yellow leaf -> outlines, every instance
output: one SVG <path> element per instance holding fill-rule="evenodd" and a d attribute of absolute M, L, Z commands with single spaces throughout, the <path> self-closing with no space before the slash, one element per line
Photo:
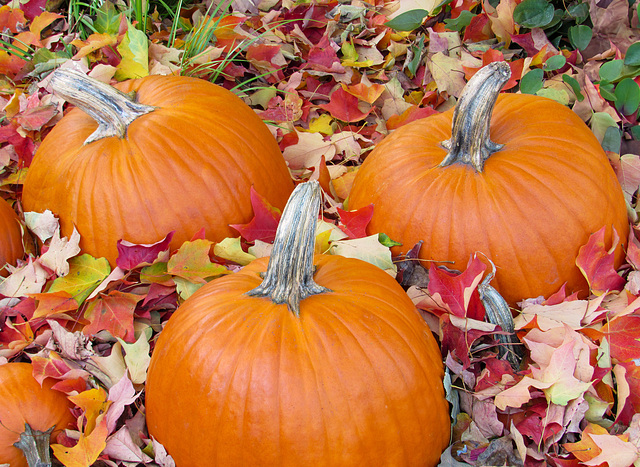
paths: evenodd
<path fill-rule="evenodd" d="M 106 412 L 111 402 L 107 400 L 108 394 L 103 388 L 94 388 L 73 396 L 68 397 L 73 403 L 83 410 L 83 415 L 86 419 L 85 434 L 91 434 L 97 424 L 99 417 Z"/>
<path fill-rule="evenodd" d="M 149 59 L 148 54 L 148 38 L 144 32 L 137 29 L 131 25 L 129 25 L 127 32 L 117 48 L 121 55 L 122 59 L 116 68 L 115 78 L 119 80 L 140 78 L 149 75 L 148 63 Z"/>
<path fill-rule="evenodd" d="M 58 444 L 51 445 L 54 456 L 66 467 L 90 467 L 97 459 L 100 454 L 106 447 L 106 439 L 109 434 L 104 414 L 89 435 L 83 433 L 80 437 L 77 444 L 71 448 Z"/>
<path fill-rule="evenodd" d="M 240 237 L 235 238 L 226 238 L 221 242 L 217 243 L 214 247 L 214 254 L 219 257 L 236 263 L 244 266 L 256 259 L 256 257 L 242 250 Z"/>

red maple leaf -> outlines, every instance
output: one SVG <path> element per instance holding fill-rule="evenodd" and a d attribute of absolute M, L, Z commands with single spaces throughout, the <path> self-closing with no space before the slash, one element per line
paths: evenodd
<path fill-rule="evenodd" d="M 138 302 L 142 297 L 134 294 L 112 291 L 108 296 L 99 298 L 89 303 L 84 316 L 91 323 L 82 330 L 85 335 L 94 335 L 103 330 L 107 330 L 112 336 L 121 338 L 125 341 L 130 343 L 135 341 L 133 324 L 134 320 L 134 311 Z"/>
<path fill-rule="evenodd" d="M 337 208 L 340 219 L 340 224 L 337 226 L 352 239 L 367 237 L 366 228 L 373 216 L 373 204 L 369 205 L 354 211 L 347 211 Z"/>
<path fill-rule="evenodd" d="M 364 112 L 358 107 L 359 102 L 358 98 L 346 91 L 342 85 L 331 94 L 330 103 L 321 105 L 319 107 L 329 112 L 333 117 L 345 122 L 354 122 L 362 120 L 369 114 L 371 110 Z"/>
<path fill-rule="evenodd" d="M 625 280 L 617 274 L 614 264 L 614 254 L 619 242 L 619 237 L 614 230 L 613 243 L 611 248 L 607 249 L 605 243 L 605 226 L 597 232 L 591 235 L 587 244 L 580 248 L 576 260 L 576 264 L 582 272 L 588 282 L 593 294 L 600 295 L 606 293 L 607 291 L 622 290 L 625 284 Z"/>
<path fill-rule="evenodd" d="M 251 187 L 250 198 L 254 213 L 254 217 L 248 224 L 231 224 L 231 227 L 237 230 L 246 241 L 252 242 L 259 240 L 269 243 L 273 242 L 278 224 L 282 213 Z"/>
<path fill-rule="evenodd" d="M 604 325 L 601 332 L 606 336 L 609 343 L 611 358 L 618 362 L 625 362 L 640 359 L 640 316 L 636 315 L 626 315 L 614 319 Z"/>
<path fill-rule="evenodd" d="M 162 240 L 153 244 L 134 244 L 120 239 L 117 243 L 118 256 L 115 264 L 120 268 L 126 270 L 132 269 L 142 264 L 150 264 L 154 262 L 160 253 L 168 249 L 175 231 L 172 231 Z"/>
<path fill-rule="evenodd" d="M 428 292 L 432 297 L 437 298 L 448 307 L 451 313 L 459 317 L 468 317 L 474 319 L 480 320 L 484 319 L 484 310 L 477 291 L 477 286 L 481 281 L 487 266 L 477 257 L 473 256 L 470 260 L 465 271 L 459 274 L 441 269 L 432 263 L 429 270 L 429 277 Z"/>

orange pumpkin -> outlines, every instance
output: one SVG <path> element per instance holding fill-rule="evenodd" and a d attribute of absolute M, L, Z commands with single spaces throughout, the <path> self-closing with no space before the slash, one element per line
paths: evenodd
<path fill-rule="evenodd" d="M 318 182 L 299 185 L 285 208 L 268 265 L 266 259 L 259 259 L 235 274 L 217 279 L 203 286 L 177 310 L 161 333 L 153 352 L 146 384 L 146 414 L 149 433 L 161 442 L 179 466 L 371 466 L 396 465 L 435 466 L 448 443 L 450 431 L 448 408 L 442 384 L 443 368 L 440 351 L 429 329 L 401 287 L 384 271 L 364 261 L 336 256 L 314 256 L 315 224 L 320 203 Z"/>
<path fill-rule="evenodd" d="M 497 267 L 494 285 L 511 306 L 526 298 L 551 295 L 566 283 L 568 292 L 588 293 L 588 284 L 575 263 L 579 248 L 587 242 L 590 235 L 606 226 L 606 244 L 612 246 L 615 231 L 621 240 L 615 251 L 615 265 L 621 264 L 629 230 L 625 203 L 620 185 L 598 140 L 574 112 L 555 101 L 534 95 L 498 94 L 511 73 L 506 62 L 495 62 L 479 70 L 469 82 L 455 109 L 405 125 L 384 139 L 365 160 L 355 178 L 348 203 L 350 209 L 358 209 L 373 203 L 375 207 L 368 233 L 383 232 L 404 245 L 393 250 L 396 255 L 423 240 L 419 258 L 442 262 L 451 268 L 464 269 L 471 255 L 478 252 L 487 256 Z"/>
<path fill-rule="evenodd" d="M 151 76 L 118 84 L 117 90 L 77 72 L 57 69 L 52 80 L 53 91 L 76 105 L 51 131 L 37 151 L 24 183 L 23 202 L 25 211 L 42 211 L 49 209 L 60 218 L 62 235 L 70 236 L 75 225 L 80 234 L 82 252 L 107 258 L 115 265 L 118 239 L 147 244 L 161 240 L 171 231 L 176 231 L 170 246 L 176 248 L 204 228 L 206 237 L 215 241 L 238 234 L 228 224 L 249 222 L 253 213 L 250 198 L 251 185 L 274 206 L 282 208 L 294 186 L 283 157 L 275 140 L 266 126 L 250 107 L 230 91 L 206 81 L 181 76 Z M 122 93 L 134 93 L 134 99 Z"/>
<path fill-rule="evenodd" d="M 44 444 L 42 448 L 48 452 L 49 439 L 54 439 L 59 432 L 71 426 L 76 421 L 70 411 L 72 404 L 64 394 L 50 388 L 53 384 L 52 380 L 45 380 L 42 387 L 32 375 L 32 366 L 27 363 L 15 363 L 0 364 L 0 464 L 8 464 L 12 467 L 27 467 L 27 460 L 22 450 L 13 444 L 19 441 L 27 423 L 31 429 L 41 432 L 52 431 L 42 434 L 40 442 Z M 33 451 L 28 455 L 36 455 Z"/>
<path fill-rule="evenodd" d="M 4 276 L 8 274 L 3 267 L 7 264 L 15 264 L 16 260 L 22 257 L 24 254 L 22 239 L 22 233 L 18 217 L 13 209 L 5 200 L 0 198 L 0 275 Z"/>

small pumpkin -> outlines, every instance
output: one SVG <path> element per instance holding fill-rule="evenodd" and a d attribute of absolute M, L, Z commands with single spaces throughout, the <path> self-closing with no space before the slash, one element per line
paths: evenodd
<path fill-rule="evenodd" d="M 4 199 L 0 198 L 0 275 L 3 276 L 7 275 L 7 271 L 3 267 L 7 264 L 13 264 L 24 255 L 22 236 L 22 232 L 20 226 L 19 219 L 13 208 Z"/>
<path fill-rule="evenodd" d="M 180 306 L 161 333 L 153 352 L 146 382 L 146 414 L 149 433 L 161 442 L 179 466 L 371 466 L 396 465 L 435 466 L 450 437 L 448 406 L 442 385 L 443 369 L 440 351 L 429 329 L 401 287 L 384 271 L 364 261 L 337 256 L 313 255 L 316 223 L 320 202 L 319 183 L 314 181 L 299 185 L 284 210 L 270 259 L 258 259 L 237 273 L 207 283 Z"/>
<path fill-rule="evenodd" d="M 150 76 L 117 84 L 115 88 L 71 70 L 59 69 L 53 73 L 51 84 L 54 92 L 77 106 L 62 118 L 47 136 L 37 151 L 24 182 L 23 201 L 24 210 L 41 212 L 48 209 L 59 217 L 62 235 L 70 236 L 75 225 L 81 236 L 80 245 L 84 253 L 106 257 L 113 266 L 118 255 L 117 241 L 123 239 L 134 243 L 149 244 L 162 240 L 170 231 L 175 231 L 171 244 L 174 249 L 204 228 L 207 239 L 218 241 L 237 234 L 228 224 L 249 223 L 253 213 L 250 198 L 250 186 L 274 206 L 282 209 L 294 186 L 284 159 L 275 140 L 267 127 L 251 108 L 230 91 L 204 80 L 179 76 Z"/>
<path fill-rule="evenodd" d="M 383 232 L 404 245 L 393 250 L 396 255 L 422 241 L 420 258 L 431 261 L 441 261 L 449 267 L 462 270 L 473 253 L 480 252 L 496 264 L 497 270 L 493 284 L 511 306 L 523 299 L 551 295 L 565 283 L 567 292 L 588 293 L 588 284 L 575 263 L 579 248 L 587 242 L 590 235 L 605 227 L 607 245 L 612 246 L 616 233 L 620 239 L 615 251 L 615 266 L 622 264 L 629 229 L 625 202 L 620 185 L 602 148 L 592 132 L 572 110 L 552 100 L 534 95 L 498 94 L 511 73 L 506 62 L 494 62 L 480 69 L 468 83 L 455 108 L 403 126 L 388 136 L 369 154 L 356 175 L 348 202 L 350 210 L 374 203 L 374 215 L 368 227 L 368 233 Z"/>
<path fill-rule="evenodd" d="M 53 380 L 45 380 L 42 385 L 33 377 L 31 363 L 13 362 L 0 365 L 0 464 L 8 464 L 12 467 L 27 467 L 29 459 L 29 466 L 35 466 L 37 460 L 46 461 L 49 457 L 49 440 L 54 439 L 63 430 L 72 426 L 75 420 L 70 410 L 72 405 L 64 394 L 51 388 Z"/>

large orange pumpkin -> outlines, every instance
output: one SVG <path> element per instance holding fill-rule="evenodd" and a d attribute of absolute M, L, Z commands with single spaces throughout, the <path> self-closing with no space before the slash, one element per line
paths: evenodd
<path fill-rule="evenodd" d="M 435 466 L 449 441 L 449 416 L 442 383 L 443 367 L 438 347 L 429 329 L 401 287 L 384 271 L 364 261 L 336 256 L 313 256 L 316 220 L 320 201 L 317 181 L 299 185 L 285 208 L 268 267 L 266 260 L 257 260 L 237 273 L 206 284 L 177 310 L 161 333 L 153 352 L 146 384 L 146 414 L 149 433 L 161 442 L 179 466 L 381 466 Z M 260 275 L 267 271 L 263 283 Z"/>
<path fill-rule="evenodd" d="M 76 421 L 70 411 L 72 404 L 63 393 L 52 389 L 53 380 L 45 380 L 42 387 L 32 375 L 32 366 L 28 363 L 19 363 L 15 362 L 0 365 L 0 464 L 8 464 L 12 467 L 27 467 L 27 460 L 23 451 L 13 444 L 21 441 L 21 436 L 25 431 L 25 424 L 29 425 L 30 429 L 42 432 L 39 443 L 43 444 L 42 449 L 48 451 L 49 439 L 55 439 L 58 433 L 72 425 Z M 30 455 L 36 454 L 31 451 Z M 50 430 L 49 434 L 45 433 Z"/>
<path fill-rule="evenodd" d="M 574 112 L 551 99 L 530 95 L 498 94 L 510 74 L 508 64 L 501 62 L 488 65 L 477 72 L 467 85 L 455 109 L 405 125 L 384 139 L 366 159 L 356 175 L 348 203 L 350 210 L 374 203 L 374 214 L 367 231 L 384 233 L 404 244 L 393 253 L 407 250 L 422 240 L 421 259 L 446 262 L 446 266 L 463 270 L 472 254 L 479 252 L 494 262 L 497 268 L 494 285 L 511 306 L 526 298 L 551 295 L 566 283 L 568 292 L 588 293 L 588 284 L 575 263 L 579 248 L 587 242 L 590 235 L 605 227 L 607 246 L 613 245 L 614 228 L 621 240 L 615 251 L 615 265 L 622 264 L 628 231 L 628 221 L 621 187 L 598 140 Z"/>
<path fill-rule="evenodd" d="M 251 185 L 274 206 L 282 208 L 294 186 L 283 157 L 275 140 L 266 126 L 250 107 L 230 91 L 206 81 L 181 76 L 151 76 L 118 84 L 119 91 L 77 72 L 58 70 L 53 74 L 52 85 L 54 91 L 76 105 L 51 131 L 37 151 L 24 183 L 23 204 L 26 211 L 50 210 L 60 218 L 63 235 L 70 236 L 75 225 L 80 234 L 82 250 L 95 256 L 105 256 L 113 265 L 117 257 L 117 241 L 122 239 L 135 243 L 153 243 L 162 239 L 171 231 L 175 231 L 171 246 L 175 248 L 204 228 L 206 237 L 215 241 L 238 234 L 228 224 L 249 222 L 251 218 L 250 189 Z M 122 93 L 135 93 L 134 99 Z"/>
<path fill-rule="evenodd" d="M 3 267 L 7 264 L 14 264 L 16 260 L 22 257 L 24 253 L 23 247 L 22 234 L 18 217 L 13 209 L 4 199 L 0 198 L 0 275 L 7 275 L 6 271 Z"/>

